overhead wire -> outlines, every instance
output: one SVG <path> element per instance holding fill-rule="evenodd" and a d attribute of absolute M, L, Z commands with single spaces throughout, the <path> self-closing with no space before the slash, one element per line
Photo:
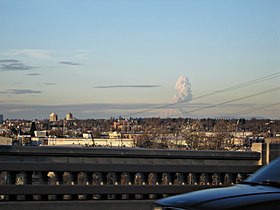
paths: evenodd
<path fill-rule="evenodd" d="M 217 117 L 220 118 L 231 118 L 246 114 L 254 112 L 265 109 L 275 106 L 280 105 L 280 102 L 277 103 L 264 105 L 264 106 L 252 108 L 237 112 L 221 116 Z"/>
<path fill-rule="evenodd" d="M 280 85 L 279 87 L 274 88 L 266 90 L 267 91 L 264 91 L 253 94 L 238 98 L 226 101 L 216 104 L 210 105 L 205 107 L 199 108 L 186 112 L 184 112 L 180 113 L 180 115 L 184 114 L 191 113 L 204 110 L 207 109 L 219 106 L 228 104 L 234 102 L 250 98 L 254 97 L 268 93 L 276 91 L 280 89 Z"/>
<path fill-rule="evenodd" d="M 222 93 L 238 89 L 249 86 L 255 84 L 257 84 L 264 81 L 276 78 L 280 76 L 280 72 L 278 72 L 276 73 L 262 77 L 246 82 L 231 86 L 227 88 L 215 91 L 211 93 L 206 94 L 196 97 L 193 98 L 193 100 L 202 98 L 214 95 L 220 93 Z"/>
<path fill-rule="evenodd" d="M 231 86 L 223 89 L 217 90 L 213 92 L 196 97 L 195 97 L 191 100 L 195 100 L 207 97 L 218 94 L 234 90 L 238 89 L 252 85 L 262 82 L 280 77 L 280 72 L 276 72 L 276 73 L 268 75 L 246 82 Z M 189 100 L 183 100 L 174 103 L 164 104 L 166 105 L 159 106 L 144 110 L 127 114 L 122 117 L 125 117 L 132 116 L 144 113 L 159 109 L 162 109 L 177 105 L 188 101 Z"/>

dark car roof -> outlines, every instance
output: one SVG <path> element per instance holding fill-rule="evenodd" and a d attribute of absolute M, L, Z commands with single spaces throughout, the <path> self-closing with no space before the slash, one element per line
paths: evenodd
<path fill-rule="evenodd" d="M 184 194 L 163 199 L 156 201 L 156 204 L 164 206 L 171 206 L 179 208 L 184 208 L 189 207 L 202 210 L 211 209 L 263 209 L 265 207 L 270 207 L 267 209 L 280 209 L 280 186 L 275 177 L 280 173 L 280 158 L 278 158 L 269 165 L 261 169 L 248 179 L 244 183 L 229 187 L 212 189 L 203 190 Z M 267 177 L 274 178 L 272 186 L 268 183 L 269 179 L 265 178 Z M 251 180 L 258 181 L 260 182 L 251 182 Z M 264 177 L 263 174 L 268 174 Z"/>
<path fill-rule="evenodd" d="M 260 201 L 263 199 L 267 201 L 271 199 L 275 200 L 275 199 L 280 201 L 280 188 L 277 188 L 269 186 L 253 186 L 245 184 L 241 184 L 233 186 L 223 188 L 211 189 L 203 190 L 184 194 L 163 199 L 156 202 L 157 204 L 170 206 L 181 207 L 195 207 L 199 206 L 201 207 L 209 205 L 214 206 L 212 205 L 217 205 L 217 202 L 222 202 L 225 204 L 227 203 L 228 208 L 234 208 L 241 205 L 247 205 L 253 202 Z"/>

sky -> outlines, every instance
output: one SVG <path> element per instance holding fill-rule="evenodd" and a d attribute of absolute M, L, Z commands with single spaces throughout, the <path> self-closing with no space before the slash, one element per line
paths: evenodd
<path fill-rule="evenodd" d="M 195 118 L 214 117 L 262 117 L 276 119 L 280 118 L 280 99 L 279 94 L 280 74 L 280 0 L 275 0 L 0 0 L 0 112 L 6 118 L 46 119 L 52 111 L 57 113 L 61 119 L 70 111 L 76 118 L 105 118 L 122 116 L 129 117 L 191 117 Z M 187 78 L 191 99 L 174 102 L 173 98 L 178 94 L 176 83 L 181 76 Z M 223 91 L 234 86 L 239 87 Z"/>

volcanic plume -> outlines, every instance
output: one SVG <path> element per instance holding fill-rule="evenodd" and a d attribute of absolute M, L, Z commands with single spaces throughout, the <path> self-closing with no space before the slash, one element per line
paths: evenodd
<path fill-rule="evenodd" d="M 175 87 L 175 88 L 177 92 L 174 96 L 172 100 L 174 106 L 180 104 L 184 102 L 190 102 L 192 99 L 192 94 L 191 85 L 189 80 L 186 76 L 182 75 L 181 75 L 176 82 Z M 176 107 L 178 108 L 174 108 L 166 109 L 164 110 L 161 115 L 164 117 L 173 117 L 175 116 L 179 117 L 185 112 L 181 105 Z"/>
<path fill-rule="evenodd" d="M 186 76 L 182 75 L 178 78 L 178 79 L 176 83 L 175 88 L 178 92 L 176 94 L 173 98 L 173 103 L 186 102 L 188 102 L 192 100 L 192 94 L 191 85 L 188 78 Z"/>

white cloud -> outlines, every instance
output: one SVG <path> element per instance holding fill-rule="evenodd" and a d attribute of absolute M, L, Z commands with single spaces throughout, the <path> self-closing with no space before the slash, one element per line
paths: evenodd
<path fill-rule="evenodd" d="M 51 59 L 52 57 L 52 53 L 54 53 L 55 52 L 50 50 L 36 49 L 11 49 L 4 53 L 3 54 L 7 56 L 20 56 L 33 58 L 42 59 Z"/>
<path fill-rule="evenodd" d="M 11 49 L 6 51 L 0 52 L 1 57 L 2 56 L 11 57 L 21 57 L 28 58 L 43 59 L 47 60 L 52 59 L 62 60 L 66 59 L 75 60 L 77 59 L 82 60 L 87 60 L 92 52 L 92 50 L 80 50 L 82 49 L 76 50 L 55 50 L 37 49 L 27 48 L 25 49 Z"/>
<path fill-rule="evenodd" d="M 87 50 L 77 50 L 75 51 L 76 55 L 76 58 L 79 59 L 88 59 L 89 55 L 90 57 L 91 51 Z"/>

